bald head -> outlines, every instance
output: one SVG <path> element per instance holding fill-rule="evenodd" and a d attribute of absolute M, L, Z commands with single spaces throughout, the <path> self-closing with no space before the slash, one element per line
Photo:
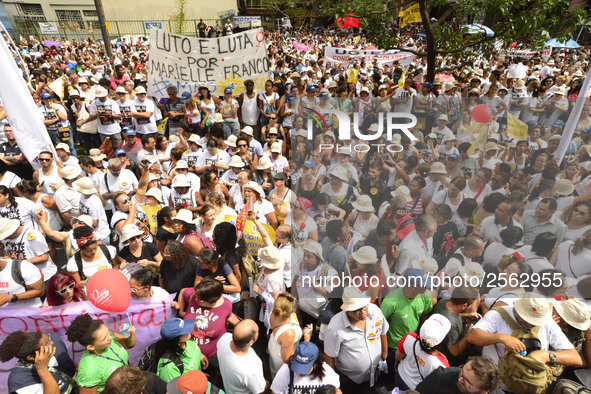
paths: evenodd
<path fill-rule="evenodd" d="M 233 334 L 233 341 L 235 346 L 241 349 L 244 349 L 248 347 L 257 340 L 258 336 L 258 326 L 252 319 L 246 319 L 241 321 L 234 327 Z"/>

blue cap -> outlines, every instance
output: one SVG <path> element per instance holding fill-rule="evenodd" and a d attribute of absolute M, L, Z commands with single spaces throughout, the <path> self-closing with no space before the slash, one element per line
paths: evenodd
<path fill-rule="evenodd" d="M 323 91 L 324 92 L 320 92 L 319 95 L 319 97 L 324 98 L 328 97 L 328 93 Z"/>
<path fill-rule="evenodd" d="M 556 120 L 552 125 L 552 127 L 564 127 L 565 124 L 564 121 L 560 120 Z"/>
<path fill-rule="evenodd" d="M 41 100 L 42 99 L 51 98 L 51 95 L 50 94 L 46 92 L 42 92 L 40 95 Z"/>
<path fill-rule="evenodd" d="M 295 102 L 296 96 L 295 94 L 291 93 L 287 95 L 287 101 L 288 103 L 292 103 Z"/>
<path fill-rule="evenodd" d="M 537 121 L 533 120 L 530 120 L 526 122 L 526 125 L 529 126 L 535 126 L 537 125 Z"/>
<path fill-rule="evenodd" d="M 116 156 L 123 155 L 127 155 L 126 151 L 122 149 L 117 149 L 114 154 Z"/>
<path fill-rule="evenodd" d="M 224 94 L 231 94 L 233 92 L 232 88 L 228 87 L 226 87 L 224 91 Z"/>
<path fill-rule="evenodd" d="M 135 130 L 128 127 L 126 128 L 128 129 L 124 130 L 126 135 L 129 136 L 133 136 L 137 134 Z"/>
<path fill-rule="evenodd" d="M 309 86 L 306 88 L 306 92 L 316 92 L 316 88 L 313 86 Z"/>
<path fill-rule="evenodd" d="M 303 165 L 304 167 L 314 169 L 316 166 L 316 164 L 311 160 L 306 160 Z"/>
<path fill-rule="evenodd" d="M 453 159 L 457 161 L 459 161 L 459 157 L 458 155 L 454 153 L 454 154 L 449 155 L 448 154 L 447 159 Z"/>
<path fill-rule="evenodd" d="M 195 323 L 192 319 L 183 320 L 177 317 L 174 317 L 167 320 L 162 324 L 161 328 L 160 333 L 163 339 L 172 339 L 176 338 L 180 336 L 189 334 L 193 331 Z"/>
<path fill-rule="evenodd" d="M 430 277 L 421 269 L 412 268 L 407 270 L 405 274 L 406 284 L 408 286 L 410 285 L 422 287 L 432 287 L 432 277 Z"/>
<path fill-rule="evenodd" d="M 430 89 L 434 88 L 433 87 L 432 83 L 427 81 L 428 82 L 425 82 L 421 85 L 424 87 L 428 87 Z"/>
<path fill-rule="evenodd" d="M 295 351 L 293 359 L 291 363 L 291 370 L 296 373 L 303 375 L 307 375 L 310 373 L 319 354 L 318 347 L 314 343 L 310 342 L 303 342 L 298 345 Z"/>

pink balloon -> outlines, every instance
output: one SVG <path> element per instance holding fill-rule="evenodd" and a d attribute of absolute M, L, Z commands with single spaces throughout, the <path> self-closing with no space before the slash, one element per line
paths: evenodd
<path fill-rule="evenodd" d="M 87 295 L 90 302 L 99 309 L 110 312 L 123 312 L 129 307 L 131 294 L 129 282 L 123 273 L 115 269 L 105 269 L 97 272 L 89 279 L 86 287 Z"/>
<path fill-rule="evenodd" d="M 490 122 L 492 118 L 492 114 L 491 110 L 489 106 L 485 104 L 480 104 L 475 107 L 472 111 L 472 116 L 475 121 L 479 123 L 486 123 Z"/>

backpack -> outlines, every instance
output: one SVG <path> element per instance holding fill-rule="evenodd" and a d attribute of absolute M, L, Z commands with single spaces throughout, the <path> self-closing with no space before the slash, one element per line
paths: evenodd
<path fill-rule="evenodd" d="M 517 353 L 510 352 L 506 352 L 499 360 L 498 366 L 502 381 L 507 387 L 511 391 L 517 394 L 541 394 L 546 393 L 547 389 L 551 386 L 555 379 L 547 365 L 531 358 Z M 540 327 L 534 327 L 531 331 L 526 331 L 513 320 L 505 309 L 501 307 L 496 307 L 492 309 L 499 312 L 507 324 L 513 329 L 512 336 L 521 340 L 526 346 L 528 352 L 541 348 L 541 344 L 538 337 Z M 533 344 L 537 342 L 538 346 Z"/>
<path fill-rule="evenodd" d="M 591 394 L 591 390 L 580 384 L 574 381 L 566 379 L 562 379 L 558 381 L 551 393 L 554 394 Z"/>
<path fill-rule="evenodd" d="M 14 281 L 19 285 L 26 287 L 26 285 L 24 279 L 22 275 L 21 266 L 22 260 L 13 260 L 12 263 L 11 270 L 11 274 Z"/>
<path fill-rule="evenodd" d="M 154 373 L 156 374 L 158 370 L 158 362 L 154 358 L 157 341 L 146 348 L 143 354 L 138 363 L 138 367 L 145 371 Z M 175 352 L 171 352 L 167 350 L 162 357 L 168 359 L 170 363 L 174 363 L 179 370 L 181 376 L 184 372 L 184 366 L 182 362 L 178 356 Z"/>
<path fill-rule="evenodd" d="M 74 255 L 74 257 L 81 280 L 83 280 L 87 279 L 84 274 L 83 271 L 83 264 L 80 250 L 78 250 Z M 98 244 L 98 245 L 109 263 L 113 266 L 113 263 L 110 254 L 110 252 L 107 246 L 101 243 Z"/>

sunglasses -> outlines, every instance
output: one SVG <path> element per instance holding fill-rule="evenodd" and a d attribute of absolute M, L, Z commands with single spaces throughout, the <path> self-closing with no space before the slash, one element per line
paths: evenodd
<path fill-rule="evenodd" d="M 132 293 L 136 293 L 145 288 L 147 288 L 147 286 L 141 286 L 143 287 L 135 288 L 131 287 L 130 289 Z"/>
<path fill-rule="evenodd" d="M 241 144 L 236 146 L 240 147 L 247 147 L 247 145 L 243 144 Z"/>
<path fill-rule="evenodd" d="M 75 283 L 71 283 L 71 284 L 59 290 L 56 290 L 56 294 L 57 293 L 61 295 L 65 295 L 68 290 L 73 290 L 75 287 Z"/>
<path fill-rule="evenodd" d="M 41 162 L 48 162 L 52 160 L 53 159 L 49 159 L 41 158 L 38 160 Z"/>
<path fill-rule="evenodd" d="M 142 236 L 137 236 L 133 237 L 129 239 L 128 238 L 128 242 L 139 240 L 141 237 Z"/>
<path fill-rule="evenodd" d="M 120 202 L 122 203 L 120 204 L 126 204 L 130 201 L 128 200 L 130 199 L 126 198 Z"/>

